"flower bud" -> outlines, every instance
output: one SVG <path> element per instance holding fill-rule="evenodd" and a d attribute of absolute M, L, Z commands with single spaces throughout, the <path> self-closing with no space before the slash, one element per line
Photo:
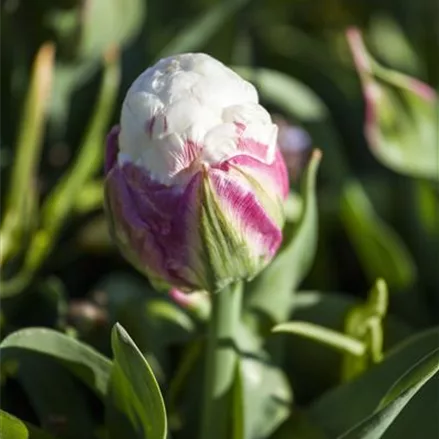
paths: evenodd
<path fill-rule="evenodd" d="M 131 86 L 123 103 L 120 126 L 114 128 L 108 136 L 106 162 L 106 205 L 112 236 L 125 257 L 148 276 L 155 285 L 170 285 L 186 291 L 199 290 L 218 291 L 233 281 L 252 278 L 274 257 L 282 238 L 281 230 L 284 222 L 283 201 L 288 192 L 288 179 L 284 162 L 276 145 L 277 129 L 267 111 L 258 104 L 258 96 L 254 87 L 218 61 L 205 54 L 184 54 L 163 59 L 140 75 Z"/>
<path fill-rule="evenodd" d="M 359 75 L 363 90 L 365 105 L 364 133 L 374 155 L 386 166 L 399 173 L 410 176 L 438 180 L 439 176 L 438 144 L 437 131 L 438 114 L 437 110 L 439 101 L 436 91 L 427 84 L 417 79 L 380 65 L 368 52 L 363 40 L 361 33 L 357 28 L 350 28 L 347 32 L 347 40 L 351 49 L 355 66 Z"/>
<path fill-rule="evenodd" d="M 278 146 L 285 160 L 290 179 L 293 182 L 297 182 L 312 152 L 311 145 L 312 143 L 311 138 L 307 131 L 300 127 L 289 123 L 280 117 L 278 117 L 274 120 L 278 127 Z"/>

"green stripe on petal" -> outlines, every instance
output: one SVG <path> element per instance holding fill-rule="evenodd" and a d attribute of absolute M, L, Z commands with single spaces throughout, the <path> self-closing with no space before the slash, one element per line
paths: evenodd
<path fill-rule="evenodd" d="M 210 269 L 209 277 L 210 291 L 218 291 L 233 282 L 246 277 L 247 277 L 256 271 L 261 262 L 251 258 L 248 246 L 242 237 L 231 227 L 229 222 L 225 216 L 216 195 L 206 171 L 202 184 L 204 200 L 202 207 L 201 218 L 201 225 L 204 243 L 206 258 L 208 258 L 207 264 Z"/>
<path fill-rule="evenodd" d="M 275 191 L 266 190 L 271 188 L 272 185 L 270 181 L 262 176 L 258 176 L 258 180 L 249 172 L 244 171 L 236 166 L 235 168 L 242 176 L 248 180 L 251 185 L 256 197 L 263 207 L 265 211 L 279 228 L 283 228 L 285 217 L 283 201 L 280 196 L 274 195 Z"/>

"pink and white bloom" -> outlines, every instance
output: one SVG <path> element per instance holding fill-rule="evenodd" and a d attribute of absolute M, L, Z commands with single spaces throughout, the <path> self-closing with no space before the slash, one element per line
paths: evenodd
<path fill-rule="evenodd" d="M 130 87 L 123 104 L 120 126 L 113 128 L 108 137 L 106 160 L 106 206 L 112 235 L 122 253 L 157 285 L 170 285 L 188 291 L 204 289 L 213 292 L 236 280 L 252 278 L 273 258 L 281 242 L 284 218 L 283 202 L 288 192 L 288 179 L 285 164 L 276 146 L 277 128 L 269 114 L 259 103 L 255 88 L 217 60 L 204 53 L 178 55 L 163 59 L 140 75 Z"/>

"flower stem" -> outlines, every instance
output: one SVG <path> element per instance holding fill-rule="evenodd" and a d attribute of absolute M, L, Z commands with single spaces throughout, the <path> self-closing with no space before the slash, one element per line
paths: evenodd
<path fill-rule="evenodd" d="M 237 354 L 236 337 L 241 311 L 242 297 L 242 283 L 236 283 L 217 293 L 212 294 L 212 309 L 208 327 L 205 369 L 204 395 L 203 399 L 201 435 L 200 439 L 222 439 L 229 438 L 231 414 L 231 391 L 235 375 Z"/>

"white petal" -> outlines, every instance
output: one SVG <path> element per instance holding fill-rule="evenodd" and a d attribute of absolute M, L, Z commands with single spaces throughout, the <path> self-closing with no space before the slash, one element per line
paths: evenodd
<path fill-rule="evenodd" d="M 252 85 L 220 62 L 205 54 L 190 53 L 170 57 L 163 59 L 140 75 L 129 89 L 123 105 L 120 124 L 122 128 L 119 135 L 120 163 L 130 160 L 144 167 L 160 181 L 170 185 L 175 175 L 187 167 L 190 174 L 201 160 L 208 164 L 218 163 L 236 154 L 238 137 L 244 135 L 249 136 L 254 140 L 274 147 L 273 134 L 273 127 L 270 116 L 258 103 L 257 91 Z M 239 132 L 236 122 L 246 125 L 244 132 Z"/>
<path fill-rule="evenodd" d="M 210 164 L 218 163 L 237 154 L 237 144 L 238 136 L 235 124 L 228 123 L 219 125 L 211 129 L 204 138 L 204 147 L 202 155 L 203 160 Z"/>
<path fill-rule="evenodd" d="M 211 107 L 205 107 L 200 104 L 200 102 L 192 97 L 185 99 L 181 99 L 175 102 L 167 108 L 166 112 L 168 124 L 168 132 L 186 133 L 192 126 L 196 126 L 204 131 L 203 135 L 214 126 L 222 122 L 221 121 L 220 117 L 213 112 Z"/>
<path fill-rule="evenodd" d="M 163 109 L 163 105 L 157 97 L 151 94 L 144 92 L 136 92 L 127 95 L 122 108 L 121 119 L 121 131 L 119 135 L 119 147 L 120 151 L 128 154 L 134 157 L 138 157 L 143 149 L 146 147 L 148 132 L 148 121 Z"/>
<path fill-rule="evenodd" d="M 260 105 L 256 103 L 247 102 L 239 105 L 234 105 L 227 107 L 223 110 L 222 117 L 224 122 L 236 122 L 244 124 L 255 124 L 257 123 L 266 125 L 267 124 L 272 124 L 271 118 L 269 113 Z"/>

